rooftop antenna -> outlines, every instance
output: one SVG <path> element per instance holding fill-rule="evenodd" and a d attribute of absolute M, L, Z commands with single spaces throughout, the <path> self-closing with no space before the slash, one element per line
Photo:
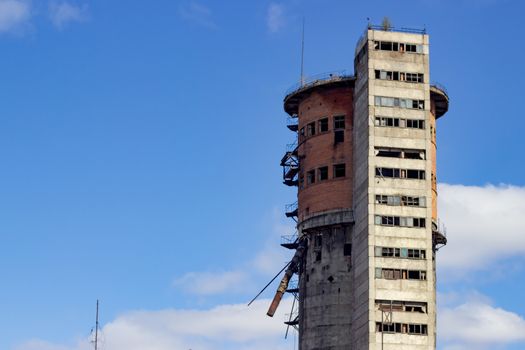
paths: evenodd
<path fill-rule="evenodd" d="M 301 57 L 301 72 L 300 81 L 301 87 L 303 86 L 305 82 L 304 75 L 304 41 L 305 23 L 305 19 L 303 16 L 302 27 L 302 38 Z"/>
<path fill-rule="evenodd" d="M 97 298 L 96 307 L 96 321 L 95 330 L 94 349 L 97 350 L 98 350 L 98 339 L 99 321 L 99 301 Z"/>

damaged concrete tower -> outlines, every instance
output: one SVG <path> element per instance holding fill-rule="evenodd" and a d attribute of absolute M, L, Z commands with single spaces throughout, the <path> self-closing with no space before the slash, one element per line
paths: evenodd
<path fill-rule="evenodd" d="M 268 313 L 272 316 L 281 297 L 287 291 L 296 296 L 298 307 L 285 322 L 299 330 L 299 350 L 360 350 L 364 349 L 385 350 L 427 350 L 436 348 L 436 251 L 446 243 L 445 233 L 438 222 L 436 176 L 436 121 L 448 111 L 448 97 L 445 89 L 429 82 L 429 36 L 423 31 L 369 26 L 356 46 L 354 64 L 355 76 L 332 74 L 304 81 L 284 98 L 284 109 L 290 116 L 288 128 L 297 134 L 297 141 L 286 153 L 282 160 L 284 184 L 298 187 L 298 201 L 288 209 L 286 215 L 297 220 L 297 234 L 281 245 L 296 251 Z"/>

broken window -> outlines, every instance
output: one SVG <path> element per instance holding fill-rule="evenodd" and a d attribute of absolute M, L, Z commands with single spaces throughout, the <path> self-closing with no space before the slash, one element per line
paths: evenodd
<path fill-rule="evenodd" d="M 425 302 L 408 301 L 390 300 L 380 300 L 376 299 L 375 304 L 378 309 L 389 312 L 389 311 L 406 312 L 423 313 L 427 313 L 427 303 Z"/>
<path fill-rule="evenodd" d="M 416 324 L 394 323 L 386 323 L 376 322 L 376 332 L 393 333 L 401 333 L 415 335 L 427 335 L 427 325 L 421 324 Z"/>
<path fill-rule="evenodd" d="M 307 128 L 308 136 L 314 136 L 316 133 L 315 122 L 314 122 L 307 124 Z"/>
<path fill-rule="evenodd" d="M 403 158 L 410 159 L 419 159 L 424 160 L 425 158 L 425 151 L 423 150 L 404 150 Z"/>
<path fill-rule="evenodd" d="M 319 123 L 319 132 L 327 132 L 328 130 L 328 118 L 322 118 L 324 119 L 320 119 L 318 123 Z"/>
<path fill-rule="evenodd" d="M 402 153 L 401 150 L 395 149 L 376 148 L 376 156 L 382 157 L 401 158 Z"/>
<path fill-rule="evenodd" d="M 425 125 L 424 120 L 405 119 L 389 117 L 375 117 L 375 125 L 383 127 L 395 127 L 419 129 L 424 129 Z"/>
<path fill-rule="evenodd" d="M 376 268 L 375 273 L 375 277 L 378 279 L 391 279 L 398 280 L 396 279 L 421 280 L 426 280 L 426 271 L 412 270 L 397 269 L 381 268 Z"/>
<path fill-rule="evenodd" d="M 319 181 L 323 181 L 328 179 L 328 167 L 326 166 L 324 167 L 320 167 L 318 170 L 318 179 Z"/>
<path fill-rule="evenodd" d="M 425 218 L 403 217 L 396 216 L 376 215 L 375 218 L 375 225 L 391 226 L 410 227 L 420 228 L 424 228 L 426 222 Z"/>
<path fill-rule="evenodd" d="M 311 184 L 315 183 L 315 170 L 311 170 L 307 172 L 307 184 Z"/>
<path fill-rule="evenodd" d="M 346 175 L 346 168 L 345 164 L 335 164 L 333 167 L 333 173 L 334 178 L 338 178 L 345 177 Z"/>
<path fill-rule="evenodd" d="M 419 73 L 412 73 L 393 71 L 375 70 L 375 78 L 381 80 L 406 81 L 405 82 L 419 83 L 423 82 L 423 74 Z"/>
<path fill-rule="evenodd" d="M 388 196 L 384 195 L 376 195 L 376 204 L 387 204 L 388 202 Z"/>
<path fill-rule="evenodd" d="M 396 107 L 414 109 L 424 109 L 424 100 L 417 100 L 398 98 L 379 96 L 375 96 L 374 102 L 376 106 L 391 107 Z"/>
<path fill-rule="evenodd" d="M 425 159 L 425 150 L 396 149 L 392 148 L 386 148 L 376 147 L 376 156 L 383 157 L 399 158 L 414 159 Z"/>
<path fill-rule="evenodd" d="M 380 167 L 376 167 L 376 177 L 394 178 L 421 179 L 425 179 L 425 170 L 404 169 L 388 168 Z"/>

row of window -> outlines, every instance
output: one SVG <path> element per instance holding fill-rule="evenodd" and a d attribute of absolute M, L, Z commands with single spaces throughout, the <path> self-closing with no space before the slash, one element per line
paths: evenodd
<path fill-rule="evenodd" d="M 379 116 L 375 118 L 375 126 L 388 127 L 410 128 L 415 129 L 425 129 L 425 121 L 417 119 L 408 119 L 393 117 L 381 117 Z"/>
<path fill-rule="evenodd" d="M 426 271 L 420 270 L 395 269 L 394 269 L 388 268 L 375 268 L 375 279 L 402 280 L 419 280 L 423 281 L 427 279 L 426 276 Z"/>
<path fill-rule="evenodd" d="M 409 217 L 392 216 L 384 215 L 375 215 L 375 225 L 389 226 L 406 227 L 423 228 L 426 226 L 426 222 L 425 218 Z"/>
<path fill-rule="evenodd" d="M 411 149 L 388 148 L 380 147 L 375 147 L 375 155 L 381 157 L 397 158 L 408 159 L 416 159 L 425 160 L 425 156 L 426 154 L 425 150 Z"/>
<path fill-rule="evenodd" d="M 408 99 L 380 96 L 375 96 L 375 106 L 392 107 L 397 107 L 411 109 L 415 109 L 422 110 L 424 109 L 425 101 L 423 100 Z"/>
<path fill-rule="evenodd" d="M 384 167 L 376 167 L 376 172 L 375 170 L 376 177 L 390 178 L 411 179 L 418 179 L 425 180 L 425 170 L 409 169 L 386 168 Z"/>
<path fill-rule="evenodd" d="M 428 304 L 425 302 L 398 301 L 394 300 L 375 300 L 375 304 L 378 309 L 383 311 L 408 312 L 423 313 L 427 313 L 427 308 Z"/>
<path fill-rule="evenodd" d="M 397 42 L 383 41 L 374 41 L 374 50 L 393 51 L 403 52 L 416 53 L 423 53 L 423 45 L 419 44 L 401 43 Z"/>
<path fill-rule="evenodd" d="M 309 123 L 304 127 L 300 129 L 300 136 L 313 136 L 317 133 L 329 132 L 329 119 L 327 116 L 316 121 Z M 345 115 L 333 116 L 333 130 L 345 130 Z"/>
<path fill-rule="evenodd" d="M 427 335 L 428 329 L 427 325 L 423 324 L 416 324 L 394 323 L 386 323 L 376 322 L 376 332 L 393 333 L 397 333 L 415 335 Z"/>
<path fill-rule="evenodd" d="M 376 195 L 375 204 L 382 204 L 394 206 L 401 206 L 422 207 L 426 207 L 426 198 L 424 197 L 405 196 L 401 195 Z"/>
<path fill-rule="evenodd" d="M 315 183 L 325 181 L 329 179 L 329 166 L 324 166 L 316 169 L 313 169 L 306 172 L 306 182 L 308 186 Z M 336 179 L 337 178 L 342 178 L 346 176 L 346 166 L 343 162 L 343 164 L 336 164 L 332 166 L 332 178 Z M 304 188 L 304 177 L 301 173 L 299 176 L 299 186 L 301 189 Z"/>
<path fill-rule="evenodd" d="M 375 246 L 375 257 L 391 257 L 411 259 L 418 259 L 422 260 L 426 259 L 426 249 L 399 248 L 387 247 L 379 247 Z"/>
<path fill-rule="evenodd" d="M 420 73 L 413 73 L 393 71 L 375 70 L 375 79 L 397 81 L 417 83 L 424 83 L 424 74 Z"/>

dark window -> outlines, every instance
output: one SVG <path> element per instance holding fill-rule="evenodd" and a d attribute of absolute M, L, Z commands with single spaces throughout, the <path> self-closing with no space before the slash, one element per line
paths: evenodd
<path fill-rule="evenodd" d="M 328 130 L 328 118 L 322 118 L 324 119 L 320 119 L 318 123 L 319 123 L 319 132 L 327 132 Z"/>
<path fill-rule="evenodd" d="M 380 45 L 380 50 L 392 51 L 392 46 L 393 48 L 392 42 L 381 42 Z"/>
<path fill-rule="evenodd" d="M 321 261 L 322 257 L 322 235 L 320 234 L 318 234 L 314 236 L 314 245 L 315 261 Z"/>
<path fill-rule="evenodd" d="M 421 170 L 408 169 L 407 171 L 406 169 L 406 178 L 411 179 L 425 179 L 425 171 Z"/>
<path fill-rule="evenodd" d="M 311 184 L 315 183 L 315 170 L 311 170 L 307 172 L 307 184 Z"/>
<path fill-rule="evenodd" d="M 409 159 L 425 159 L 425 151 L 415 150 L 405 150 L 404 153 L 404 158 Z"/>
<path fill-rule="evenodd" d="M 377 153 L 376 155 L 380 157 L 384 157 L 401 158 L 402 152 L 401 154 L 401 150 L 391 149 L 377 149 Z"/>
<path fill-rule="evenodd" d="M 352 246 L 352 244 L 350 243 L 345 243 L 344 246 L 344 256 L 351 256 Z"/>
<path fill-rule="evenodd" d="M 382 195 L 376 195 L 376 204 L 387 204 L 388 202 L 388 196 Z"/>
<path fill-rule="evenodd" d="M 399 174 L 399 169 L 385 168 L 376 168 L 376 176 L 383 177 L 391 178 L 396 177 L 396 173 Z M 397 172 L 395 171 L 396 169 L 397 171 Z"/>
<path fill-rule="evenodd" d="M 308 136 L 314 136 L 316 133 L 315 122 L 314 122 L 307 124 Z"/>
<path fill-rule="evenodd" d="M 346 168 L 345 164 L 337 164 L 333 166 L 333 176 L 334 178 L 338 178 L 345 177 L 346 175 Z"/>
<path fill-rule="evenodd" d="M 417 120 L 407 119 L 406 124 L 407 128 L 424 129 L 424 120 Z"/>
<path fill-rule="evenodd" d="M 318 180 L 320 181 L 327 180 L 328 178 L 328 167 L 326 166 L 324 167 L 322 167 L 318 168 Z"/>
<path fill-rule="evenodd" d="M 344 115 L 342 116 L 334 116 L 334 129 L 345 129 L 345 117 Z"/>
<path fill-rule="evenodd" d="M 335 144 L 344 142 L 344 130 L 335 130 L 334 133 L 334 142 Z"/>

